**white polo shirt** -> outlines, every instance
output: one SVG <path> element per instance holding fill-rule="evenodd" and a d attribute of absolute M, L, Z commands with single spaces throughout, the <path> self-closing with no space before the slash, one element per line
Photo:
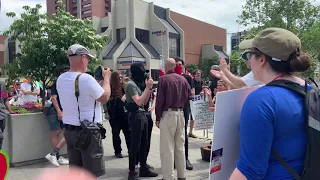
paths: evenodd
<path fill-rule="evenodd" d="M 251 70 L 247 75 L 243 76 L 241 79 L 246 85 L 247 87 L 251 87 L 256 86 L 263 85 L 265 84 L 261 82 L 254 79 L 254 76 Z"/>
<path fill-rule="evenodd" d="M 76 126 L 80 126 L 79 118 L 78 113 L 78 107 L 77 100 L 75 94 L 75 81 L 78 74 L 81 74 L 77 72 L 66 72 L 59 76 L 57 80 L 57 89 L 59 96 L 60 102 L 63 109 L 63 117 L 62 119 L 64 124 L 68 124 Z M 85 119 L 91 121 L 93 120 L 94 108 L 94 104 L 96 100 L 101 97 L 104 92 L 104 90 L 93 77 L 89 74 L 83 73 L 79 79 L 79 91 L 80 93 L 79 97 L 80 119 L 81 121 Z M 102 118 L 101 103 L 96 101 L 95 116 L 95 122 L 102 123 Z"/>

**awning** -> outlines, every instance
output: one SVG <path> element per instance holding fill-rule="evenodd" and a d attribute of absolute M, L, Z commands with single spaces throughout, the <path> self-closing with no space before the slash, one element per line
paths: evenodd
<path fill-rule="evenodd" d="M 131 41 L 122 53 L 119 58 L 129 57 L 133 57 L 144 58 L 144 57 L 141 53 L 135 46 Z"/>
<path fill-rule="evenodd" d="M 4 45 L 0 44 L 0 52 L 4 51 Z"/>
<path fill-rule="evenodd" d="M 151 56 L 151 59 L 160 59 L 160 55 L 159 54 L 150 44 L 142 43 L 141 43 L 144 48 L 148 51 Z"/>
<path fill-rule="evenodd" d="M 114 45 L 114 46 L 110 51 L 105 57 L 102 58 L 104 59 L 112 59 L 113 57 L 113 55 L 117 49 L 118 49 L 121 44 L 122 43 L 118 43 Z"/>

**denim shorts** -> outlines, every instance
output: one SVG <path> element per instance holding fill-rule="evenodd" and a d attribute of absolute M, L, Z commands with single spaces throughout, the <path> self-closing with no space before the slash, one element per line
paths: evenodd
<path fill-rule="evenodd" d="M 49 115 L 47 115 L 47 117 L 49 125 L 50 131 L 56 131 L 61 129 L 63 122 L 59 120 L 58 119 L 57 113 L 56 110 L 53 110 L 51 114 Z"/>

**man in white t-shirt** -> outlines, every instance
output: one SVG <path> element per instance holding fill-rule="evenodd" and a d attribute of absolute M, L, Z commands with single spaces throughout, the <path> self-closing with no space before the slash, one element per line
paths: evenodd
<path fill-rule="evenodd" d="M 251 87 L 255 86 L 264 85 L 263 83 L 255 80 L 252 72 L 251 71 L 246 75 L 242 77 L 239 77 L 235 75 L 230 72 L 229 67 L 225 60 L 224 59 L 220 59 L 220 71 L 215 70 L 213 69 L 210 71 L 212 75 L 216 76 L 216 77 L 225 81 L 231 88 L 232 89 L 236 89 L 246 87 Z M 252 47 L 248 44 L 250 42 L 245 40 L 239 44 L 239 48 L 243 50 L 245 50 L 242 54 L 242 59 L 246 60 L 246 62 L 248 69 L 251 69 L 250 64 L 247 63 L 248 57 L 247 57 L 250 51 L 249 49 L 248 51 L 248 47 Z"/>
<path fill-rule="evenodd" d="M 20 85 L 21 91 L 20 91 L 22 94 L 22 98 L 23 102 L 35 102 L 37 101 L 37 97 L 40 93 L 40 89 L 38 85 L 35 83 L 31 77 L 28 77 L 27 80 L 27 82 L 25 82 Z"/>
<path fill-rule="evenodd" d="M 107 69 L 102 68 L 102 75 L 104 79 L 102 88 L 97 81 L 90 75 L 85 73 L 89 62 L 93 56 L 89 54 L 88 49 L 78 44 L 70 46 L 67 53 L 69 57 L 70 69 L 69 71 L 62 74 L 57 80 L 57 89 L 59 96 L 61 105 L 63 109 L 62 119 L 65 130 L 64 135 L 66 140 L 70 167 L 71 166 L 77 166 L 86 169 L 97 177 L 101 176 L 105 174 L 105 167 L 103 157 L 103 151 L 101 134 L 92 134 L 91 140 L 90 144 L 86 150 L 80 150 L 75 148 L 75 145 L 78 138 L 79 131 L 81 130 L 80 121 L 86 120 L 93 121 L 101 125 L 102 123 L 102 118 L 101 103 L 105 103 L 109 100 L 111 91 L 109 82 L 111 73 L 109 68 Z M 78 84 L 79 96 L 77 101 L 75 94 L 75 82 L 80 73 Z"/>

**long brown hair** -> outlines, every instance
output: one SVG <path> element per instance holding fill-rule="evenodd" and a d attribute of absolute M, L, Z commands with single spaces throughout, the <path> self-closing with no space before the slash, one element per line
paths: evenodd
<path fill-rule="evenodd" d="M 116 98 L 122 98 L 123 94 L 122 92 L 122 88 L 123 88 L 120 82 L 120 74 L 117 72 L 113 72 L 111 75 L 110 85 L 111 87 L 111 97 Z"/>

